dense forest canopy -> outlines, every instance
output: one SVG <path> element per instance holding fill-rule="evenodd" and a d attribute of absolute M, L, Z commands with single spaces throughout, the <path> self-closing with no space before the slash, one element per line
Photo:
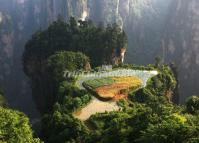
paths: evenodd
<path fill-rule="evenodd" d="M 129 95 L 128 100 L 122 99 L 116 103 L 122 108 L 118 111 L 100 113 L 93 115 L 87 120 L 83 122 L 73 117 L 73 111 L 78 110 L 88 104 L 91 96 L 88 91 L 81 90 L 77 88 L 74 82 L 65 82 L 60 85 L 59 93 L 59 97 L 53 107 L 53 110 L 44 116 L 42 120 L 42 139 L 50 143 L 58 142 L 62 143 L 67 142 L 103 143 L 108 143 L 112 142 L 119 143 L 124 142 L 128 143 L 132 142 L 145 143 L 165 143 L 169 142 L 182 143 L 195 143 L 199 141 L 199 123 L 198 125 L 199 97 L 194 96 L 187 100 L 186 106 L 180 106 L 176 105 L 171 102 L 171 94 L 167 94 L 175 90 L 176 82 L 174 75 L 170 67 L 165 65 L 159 65 L 157 68 L 154 64 L 147 67 L 139 67 L 131 65 L 120 65 L 113 68 L 117 68 L 143 69 L 154 69 L 158 70 L 160 74 L 149 80 L 146 87 L 135 92 L 130 92 Z"/>
<path fill-rule="evenodd" d="M 199 0 L 193 0 L 75 0 L 0 0 L 0 143 L 39 143 L 43 142 L 48 143 L 175 143 L 199 143 L 199 98 L 198 94 L 199 74 L 199 28 L 198 24 L 199 18 Z M 32 101 L 33 99 L 40 114 L 36 110 Z M 81 73 L 76 77 L 69 73 Z M 111 73 L 118 73 L 114 77 Z M 30 119 L 24 114 L 22 110 L 28 115 Z M 124 75 L 128 71 L 129 75 Z"/>
<path fill-rule="evenodd" d="M 7 106 L 7 102 L 4 96 L 4 94 L 2 90 L 0 88 L 0 106 L 4 107 Z"/>
<path fill-rule="evenodd" d="M 39 143 L 41 142 L 39 139 L 35 138 L 33 138 L 33 132 L 31 129 L 28 117 L 22 113 L 18 111 L 12 110 L 14 109 L 9 109 L 1 107 L 0 108 L 0 115 L 1 113 L 0 120 L 0 141 L 3 143 L 10 143 L 17 142 Z"/>
<path fill-rule="evenodd" d="M 199 28 L 198 27 L 199 14 L 198 10 L 199 0 L 193 0 L 189 1 L 183 0 L 113 0 L 6 0 L 0 0 L 0 73 L 0 85 L 5 91 L 7 99 L 10 105 L 24 111 L 32 119 L 38 117 L 31 95 L 30 86 L 22 68 L 21 56 L 24 50 L 24 45 L 31 36 L 36 30 L 41 29 L 42 32 L 59 17 L 61 17 L 66 21 L 68 21 L 72 15 L 78 19 L 86 20 L 91 19 L 96 23 L 112 24 L 116 22 L 118 24 L 122 27 L 128 36 L 128 46 L 127 53 L 124 60 L 126 63 L 143 64 L 153 63 L 156 56 L 162 56 L 165 63 L 173 62 L 177 63 L 178 68 L 179 94 L 180 92 L 179 103 L 185 103 L 186 96 L 197 95 L 198 91 L 199 73 L 199 48 L 197 48 L 199 44 L 198 35 Z"/>
<path fill-rule="evenodd" d="M 31 82 L 33 97 L 42 117 L 40 124 L 41 126 L 37 128 L 39 139 L 33 137 L 33 132 L 30 127 L 28 118 L 22 113 L 9 108 L 0 92 L 0 141 L 5 142 L 26 142 L 35 143 L 43 141 L 47 143 L 63 143 L 67 142 L 72 143 L 129 143 L 133 142 L 142 143 L 165 143 L 169 142 L 180 143 L 195 143 L 199 142 L 199 96 L 193 96 L 188 99 L 185 106 L 176 105 L 172 102 L 175 97 L 178 96 L 176 90 L 178 85 L 175 72 L 172 66 L 163 64 L 157 59 L 155 65 L 139 66 L 121 63 L 121 51 L 127 47 L 127 38 L 124 32 L 115 24 L 104 27 L 100 25 L 97 26 L 90 21 L 77 21 L 72 17 L 69 22 L 65 23 L 60 19 L 52 24 L 46 30 L 36 32 L 26 44 L 23 56 L 23 61 L 24 71 L 29 78 Z M 90 103 L 94 97 L 93 93 L 88 90 L 79 88 L 76 83 L 79 78 L 71 77 L 64 77 L 64 71 L 82 71 L 86 73 L 97 72 L 108 72 L 99 67 L 104 64 L 113 64 L 113 70 L 120 69 L 130 69 L 135 71 L 150 72 L 157 72 L 157 74 L 147 80 L 146 86 L 141 87 L 135 90 L 129 89 L 127 97 L 114 101 L 120 110 L 93 114 L 87 119 L 83 121 L 75 117 L 74 113 L 79 111 Z"/>
<path fill-rule="evenodd" d="M 78 51 L 83 53 L 87 55 L 91 60 L 91 66 L 98 66 L 104 64 L 110 64 L 118 61 L 113 61 L 114 58 L 120 56 L 121 49 L 127 47 L 127 38 L 125 34 L 118 25 L 115 24 L 111 25 L 107 25 L 107 27 L 100 26 L 96 26 L 95 24 L 90 21 L 78 21 L 71 17 L 68 23 L 66 23 L 60 19 L 49 26 L 47 30 L 41 31 L 36 32 L 28 42 L 27 42 L 23 56 L 24 66 L 24 70 L 26 74 L 30 76 L 36 72 L 39 67 L 38 65 L 42 66 L 42 63 L 51 55 L 52 55 L 58 51 Z M 97 57 L 96 55 L 97 52 Z"/>
<path fill-rule="evenodd" d="M 84 55 L 77 55 L 70 53 L 66 54 L 62 54 L 49 58 L 51 56 L 61 51 L 66 51 L 81 52 L 88 56 L 91 67 L 95 67 L 104 64 L 117 64 L 121 63 L 121 49 L 127 48 L 127 38 L 125 34 L 117 24 L 108 25 L 105 27 L 101 25 L 97 26 L 91 21 L 78 21 L 74 18 L 72 16 L 67 24 L 60 18 L 45 30 L 36 32 L 28 42 L 27 42 L 23 56 L 23 61 L 24 71 L 31 80 L 33 97 L 35 100 L 38 108 L 40 112 L 44 112 L 51 107 L 49 107 L 53 101 L 50 97 L 55 96 L 58 84 L 55 84 L 54 79 L 58 81 L 58 77 L 55 75 L 49 75 L 49 68 L 52 70 L 59 70 L 59 68 L 63 68 L 77 70 L 80 68 L 84 69 L 85 67 L 81 65 L 86 64 Z M 71 57 L 74 59 L 70 61 Z M 50 65 L 51 67 L 47 67 Z"/>
<path fill-rule="evenodd" d="M 41 139 L 48 143 L 76 142 L 91 143 L 108 143 L 113 142 L 118 143 L 123 142 L 127 143 L 129 142 L 148 143 L 153 142 L 158 143 L 175 142 L 194 143 L 199 141 L 199 132 L 198 115 L 199 105 L 198 97 L 194 96 L 187 100 L 186 106 L 179 106 L 171 103 L 178 95 L 177 90 L 178 86 L 176 77 L 175 66 L 163 65 L 160 59 L 157 58 L 155 65 L 142 66 L 130 65 L 121 63 L 121 50 L 127 47 L 127 38 L 124 32 L 115 24 L 104 27 L 100 25 L 97 26 L 90 21 L 77 21 L 72 17 L 69 22 L 65 23 L 60 19 L 52 24 L 47 30 L 36 32 L 27 43 L 25 49 L 23 56 L 24 70 L 31 80 L 33 96 L 42 115 L 40 134 Z M 73 116 L 74 112 L 79 111 L 91 102 L 93 98 L 92 92 L 88 90 L 79 88 L 76 84 L 77 79 L 63 76 L 64 71 L 79 71 L 92 72 L 91 71 L 100 72 L 100 67 L 96 67 L 105 64 L 113 64 L 113 69 L 130 69 L 143 71 L 148 70 L 153 70 L 159 73 L 148 80 L 146 86 L 137 90 L 131 90 L 128 94 L 128 98 L 118 100 L 117 103 L 121 110 L 112 112 L 98 113 L 93 115 L 85 121 L 81 121 Z"/>
<path fill-rule="evenodd" d="M 3 143 L 12 143 L 16 142 L 21 143 L 41 143 L 43 142 L 39 140 L 41 139 L 35 138 L 33 136 L 33 131 L 32 131 L 28 117 L 23 113 L 10 108 L 7 104 L 2 92 L 0 90 L 0 142 Z"/>

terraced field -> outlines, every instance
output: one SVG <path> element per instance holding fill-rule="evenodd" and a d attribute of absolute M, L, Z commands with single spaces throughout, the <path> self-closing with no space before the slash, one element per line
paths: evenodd
<path fill-rule="evenodd" d="M 132 76 L 140 78 L 142 81 L 142 87 L 145 87 L 148 79 L 158 74 L 158 72 L 156 71 L 147 71 L 141 70 L 125 69 L 116 69 L 114 70 L 105 72 L 91 73 L 83 74 L 79 75 L 78 79 L 76 83 L 76 84 L 80 89 L 84 89 L 85 87 L 83 86 L 83 82 L 90 80 L 99 79 L 109 77 L 117 77 L 128 76 Z"/>
<path fill-rule="evenodd" d="M 88 89 L 88 88 L 94 92 L 100 97 L 106 99 L 112 99 L 116 100 L 122 98 L 126 98 L 130 90 L 135 90 L 141 87 L 142 83 L 142 80 L 137 77 L 133 76 L 123 76 L 121 77 L 108 77 L 99 79 L 89 80 L 84 82 L 83 85 L 84 86 Z"/>
<path fill-rule="evenodd" d="M 146 86 L 147 80 L 154 76 L 158 74 L 158 72 L 156 71 L 146 71 L 127 69 L 119 69 L 111 71 L 98 73 L 89 73 L 84 75 L 80 75 L 76 83 L 77 86 L 81 89 L 87 89 L 93 91 L 98 94 L 101 98 L 105 98 L 114 99 L 112 100 L 107 101 L 101 100 L 99 99 L 94 96 L 90 103 L 79 111 L 73 113 L 73 116 L 83 121 L 87 120 L 91 115 L 98 113 L 102 113 L 106 111 L 108 112 L 113 111 L 117 111 L 120 109 L 117 105 L 116 101 L 121 98 L 126 98 L 128 94 L 129 90 L 136 90 L 137 88 L 141 88 Z"/>
<path fill-rule="evenodd" d="M 115 82 L 114 79 L 113 79 L 110 77 L 106 77 L 104 78 L 94 79 L 88 80 L 84 82 L 83 81 L 83 85 L 85 88 L 94 89 L 95 89 L 99 87 L 109 85 L 114 83 Z"/>

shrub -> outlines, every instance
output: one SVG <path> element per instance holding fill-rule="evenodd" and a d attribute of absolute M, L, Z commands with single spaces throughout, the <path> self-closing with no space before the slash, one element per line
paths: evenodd
<path fill-rule="evenodd" d="M 38 139 L 34 139 L 32 134 L 33 134 L 31 129 L 30 126 L 28 118 L 22 113 L 17 111 L 5 108 L 0 107 L 0 142 L 3 143 L 38 143 L 41 141 Z"/>
<path fill-rule="evenodd" d="M 130 100 L 131 100 L 143 103 L 144 102 L 148 102 L 151 98 L 153 96 L 150 92 L 150 91 L 145 88 L 141 88 L 143 89 L 139 89 L 138 91 L 134 92 L 129 95 Z"/>
<path fill-rule="evenodd" d="M 199 97 L 197 96 L 192 96 L 188 98 L 186 102 L 186 106 L 187 112 L 194 114 L 195 113 L 199 113 Z"/>

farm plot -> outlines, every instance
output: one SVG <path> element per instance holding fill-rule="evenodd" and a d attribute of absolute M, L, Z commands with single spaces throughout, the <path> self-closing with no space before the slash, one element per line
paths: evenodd
<path fill-rule="evenodd" d="M 83 82 L 83 86 L 88 88 L 93 89 L 103 86 L 113 84 L 114 83 L 114 79 L 113 79 L 109 77 L 105 77 L 107 78 L 103 78 L 90 80 Z"/>
<path fill-rule="evenodd" d="M 112 99 L 124 98 L 127 94 L 129 89 L 134 90 L 138 88 L 140 88 L 145 87 L 148 80 L 149 79 L 154 76 L 158 74 L 158 72 L 156 71 L 144 71 L 140 70 L 124 69 L 117 69 L 115 70 L 106 72 L 96 73 L 90 73 L 82 75 L 79 76 L 77 81 L 76 84 L 80 89 L 84 89 L 86 88 L 92 90 L 93 90 L 102 96 L 106 97 L 107 99 L 107 96 Z M 79 111 L 72 113 L 74 117 L 83 121 L 87 120 L 90 116 L 99 113 L 115 111 L 117 111 L 121 108 L 117 105 L 116 100 L 107 101 L 103 101 L 98 99 L 93 96 L 93 98 L 90 103 Z"/>
<path fill-rule="evenodd" d="M 89 80 L 83 83 L 83 84 L 85 87 L 90 89 L 97 93 L 98 96 L 105 99 L 114 99 L 114 100 L 122 98 L 126 98 L 130 90 L 134 90 L 141 87 L 142 83 L 142 80 L 137 77 L 131 76 L 127 76 L 129 77 L 122 76 L 124 77 L 110 77 L 99 79 Z"/>

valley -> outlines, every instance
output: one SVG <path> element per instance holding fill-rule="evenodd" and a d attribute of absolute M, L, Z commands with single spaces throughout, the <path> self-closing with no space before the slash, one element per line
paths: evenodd
<path fill-rule="evenodd" d="M 198 95 L 199 73 L 199 29 L 198 25 L 199 19 L 199 0 L 193 0 L 78 0 L 0 0 L 0 143 L 199 143 L 199 99 Z"/>

